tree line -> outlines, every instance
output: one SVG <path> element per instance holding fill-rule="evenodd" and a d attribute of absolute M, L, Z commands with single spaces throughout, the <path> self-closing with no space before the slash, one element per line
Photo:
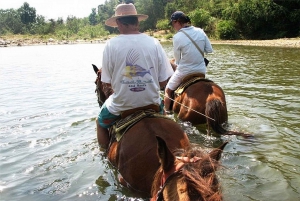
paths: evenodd
<path fill-rule="evenodd" d="M 122 3 L 134 3 L 137 9 L 138 13 L 146 14 L 150 17 L 140 24 L 141 31 L 161 30 L 172 31 L 171 27 L 168 26 L 169 18 L 174 11 L 181 10 L 191 17 L 192 25 L 203 28 L 210 37 L 222 39 L 271 39 L 287 37 L 300 37 L 300 0 L 292 0 L 288 1 L 280 0 L 180 0 L 106 0 L 105 3 L 100 5 L 96 8 L 92 8 L 90 15 L 84 18 L 77 18 L 74 16 L 68 16 L 65 22 L 62 18 L 46 20 L 44 16 L 36 14 L 36 9 L 32 7 L 26 2 L 18 9 L 0 9 L 0 35 L 13 34 L 52 35 L 58 38 L 65 39 L 74 38 L 93 38 L 102 37 L 117 32 L 116 28 L 108 27 L 104 25 L 105 20 L 114 15 L 114 10 L 117 4 Z"/>

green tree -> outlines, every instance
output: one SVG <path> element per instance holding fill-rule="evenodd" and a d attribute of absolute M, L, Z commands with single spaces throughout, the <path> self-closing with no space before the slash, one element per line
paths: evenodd
<path fill-rule="evenodd" d="M 21 19 L 22 23 L 28 25 L 26 24 L 34 23 L 36 20 L 36 9 L 32 7 L 31 8 L 27 2 L 25 2 L 18 10 L 18 11 L 20 14 Z"/>
<path fill-rule="evenodd" d="M 57 24 L 60 25 L 62 25 L 64 22 L 63 18 L 59 17 L 57 20 Z"/>
<path fill-rule="evenodd" d="M 289 0 L 291 1 L 284 0 L 286 1 L 280 0 L 273 0 L 273 2 L 281 6 L 285 7 L 289 10 L 299 10 L 300 8 L 300 0 Z"/>
<path fill-rule="evenodd" d="M 79 24 L 80 25 L 79 19 L 78 19 L 74 16 L 68 16 L 66 22 L 67 29 L 72 33 L 75 34 L 77 34 L 80 28 Z"/>
<path fill-rule="evenodd" d="M 141 31 L 144 31 L 150 29 L 155 29 L 157 21 L 161 19 L 164 19 L 164 1 L 160 0 L 137 0 L 135 4 L 138 13 L 142 13 L 147 15 L 149 16 L 147 20 L 145 22 L 141 22 L 141 27 L 140 25 Z"/>
<path fill-rule="evenodd" d="M 23 23 L 21 21 L 19 14 L 16 10 L 12 9 L 8 9 L 6 10 L 0 9 L 0 35 L 9 33 L 18 34 L 22 32 Z"/>
<path fill-rule="evenodd" d="M 211 18 L 210 14 L 207 10 L 201 9 L 196 9 L 192 11 L 193 12 L 188 13 L 189 18 L 190 17 L 193 24 L 194 25 L 198 27 L 200 27 L 204 29 L 206 29 L 206 28 L 210 23 L 210 18 Z"/>
<path fill-rule="evenodd" d="M 94 25 L 93 26 L 97 24 L 97 17 L 96 8 L 92 8 L 92 12 L 89 16 L 89 21 L 90 25 Z"/>
<path fill-rule="evenodd" d="M 167 3 L 165 9 L 165 18 L 170 19 L 170 18 L 173 12 L 174 13 L 177 9 L 177 5 L 174 3 Z"/>
<path fill-rule="evenodd" d="M 225 40 L 232 39 L 237 39 L 238 37 L 238 33 L 236 27 L 235 21 L 231 20 L 221 20 L 217 25 L 217 30 L 216 28 L 218 38 L 223 39 L 227 39 Z"/>

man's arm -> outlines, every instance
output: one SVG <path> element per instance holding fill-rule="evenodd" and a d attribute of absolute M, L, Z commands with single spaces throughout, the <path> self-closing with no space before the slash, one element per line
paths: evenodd
<path fill-rule="evenodd" d="M 169 79 L 166 80 L 162 82 L 159 82 L 160 88 L 160 89 L 164 89 L 167 84 L 167 83 Z"/>

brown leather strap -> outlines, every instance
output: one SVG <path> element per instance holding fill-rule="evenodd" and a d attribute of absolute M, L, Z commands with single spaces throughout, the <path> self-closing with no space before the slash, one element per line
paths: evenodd
<path fill-rule="evenodd" d="M 132 114 L 137 111 L 142 110 L 152 109 L 153 110 L 157 112 L 161 111 L 160 110 L 159 106 L 154 104 L 150 104 L 152 105 L 149 105 L 141 107 L 135 108 L 128 110 L 122 112 L 121 114 L 121 118 L 124 118 Z"/>
<path fill-rule="evenodd" d="M 205 74 L 199 73 L 193 73 L 195 74 L 190 74 L 185 76 L 182 80 L 182 82 L 185 82 L 194 77 L 198 77 L 205 78 Z"/>

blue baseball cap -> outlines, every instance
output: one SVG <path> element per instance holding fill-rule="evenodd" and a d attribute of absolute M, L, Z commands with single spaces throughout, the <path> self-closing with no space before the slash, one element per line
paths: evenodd
<path fill-rule="evenodd" d="M 181 19 L 185 22 L 190 22 L 190 18 L 187 16 L 181 11 L 177 11 L 175 12 L 171 15 L 169 24 L 167 25 L 172 25 L 172 21 L 177 21 L 175 20 Z"/>

